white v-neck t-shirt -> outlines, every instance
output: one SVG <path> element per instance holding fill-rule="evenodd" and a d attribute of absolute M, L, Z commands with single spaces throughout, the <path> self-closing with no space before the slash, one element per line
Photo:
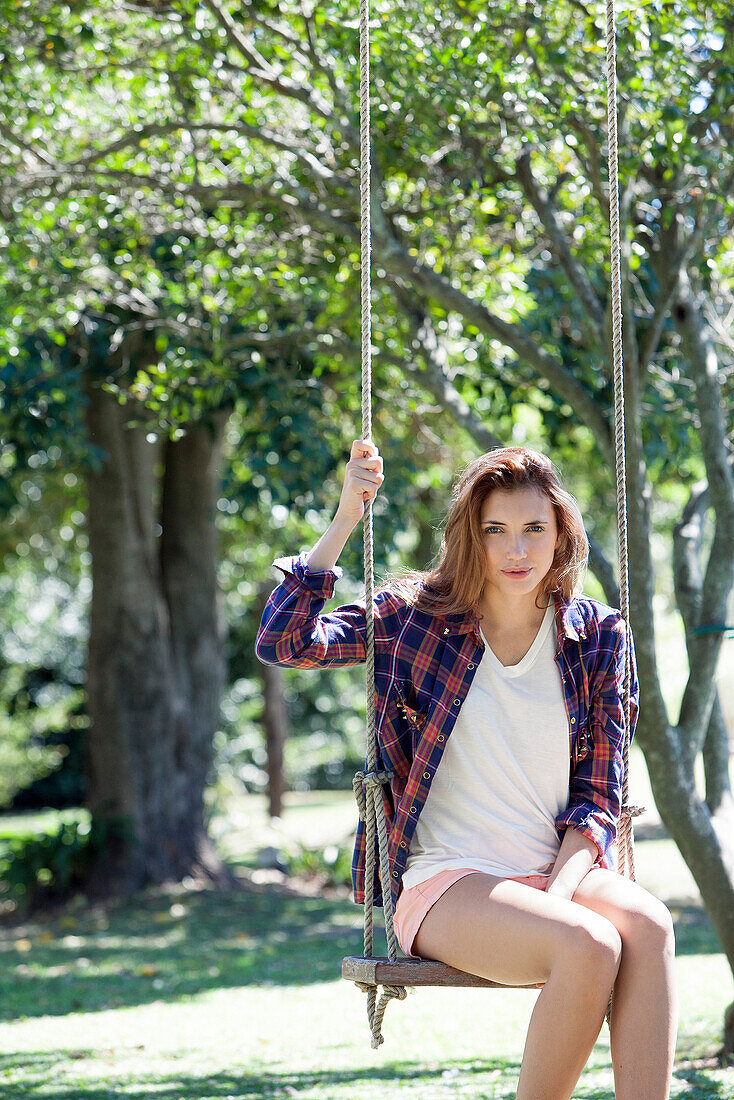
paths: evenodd
<path fill-rule="evenodd" d="M 487 643 L 436 773 L 413 836 L 403 881 L 406 890 L 426 880 L 440 871 L 467 867 L 503 878 L 550 872 L 560 845 L 554 818 L 568 806 L 570 765 L 569 727 L 559 668 L 555 661 L 556 637 L 554 605 L 551 601 L 532 646 L 518 664 L 504 667 Z"/>

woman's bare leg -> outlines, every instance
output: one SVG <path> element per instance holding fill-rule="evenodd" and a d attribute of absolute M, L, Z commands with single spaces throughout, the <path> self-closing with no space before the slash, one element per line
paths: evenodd
<path fill-rule="evenodd" d="M 517 1100 L 569 1100 L 601 1028 L 610 992 L 617 974 L 621 951 L 620 937 L 612 922 L 588 907 L 548 894 L 527 885 L 477 873 L 457 881 L 433 906 L 422 923 L 414 944 L 413 952 L 508 985 L 544 982 L 530 1021 L 518 1086 Z"/>
<path fill-rule="evenodd" d="M 677 1028 L 677 1001 L 674 968 L 675 947 L 672 920 L 665 906 L 640 886 L 612 871 L 595 868 L 587 874 L 574 895 L 574 901 L 607 918 L 618 930 L 622 943 L 622 956 L 615 988 L 611 1024 L 611 1048 L 615 1079 L 616 1100 L 668 1100 Z"/>

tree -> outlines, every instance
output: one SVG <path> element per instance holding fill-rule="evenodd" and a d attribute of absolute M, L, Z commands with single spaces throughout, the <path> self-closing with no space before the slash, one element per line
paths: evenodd
<path fill-rule="evenodd" d="M 126 424 L 131 410 L 98 386 L 89 385 L 87 419 L 89 438 L 106 452 L 103 462 L 87 474 L 89 534 L 93 578 L 87 687 L 90 720 L 88 802 L 96 820 L 123 819 L 126 827 L 97 869 L 95 885 L 127 880 L 130 885 L 179 879 L 200 869 L 216 877 L 222 870 L 208 839 L 203 814 L 203 795 L 208 775 L 224 677 L 223 628 L 217 600 L 215 511 L 220 479 L 219 457 L 227 410 L 209 414 L 178 439 L 157 443 L 144 419 L 133 429 Z M 137 361 L 130 347 L 122 348 Z"/>
<path fill-rule="evenodd" d="M 375 8 L 373 35 L 373 226 L 376 326 L 380 369 L 424 391 L 486 446 L 509 437 L 519 396 L 540 410 L 549 442 L 595 466 L 595 572 L 614 597 L 605 553 L 610 521 L 611 403 L 607 340 L 609 317 L 600 13 L 572 0 L 549 6 L 508 3 L 391 4 Z M 632 611 L 644 703 L 639 732 L 660 814 L 691 868 L 730 963 L 734 967 L 734 852 L 726 737 L 714 679 L 734 574 L 734 477 L 726 409 L 731 393 L 731 347 L 725 319 L 731 309 L 733 148 L 728 89 L 734 69 L 731 10 L 722 2 L 660 5 L 646 1 L 620 17 L 620 124 L 624 268 L 625 356 Z M 108 105 L 101 135 L 62 119 L 59 155 L 49 156 L 39 137 L 48 123 L 16 100 L 6 164 L 16 172 L 4 202 L 25 226 L 50 196 L 70 233 L 68 195 L 83 189 L 86 213 L 97 203 L 123 207 L 148 224 L 176 215 L 189 233 L 211 216 L 250 248 L 234 277 L 247 279 L 247 308 L 211 310 L 202 321 L 190 308 L 178 327 L 215 332 L 216 364 L 246 363 L 296 346 L 338 390 L 340 369 L 357 355 L 358 139 L 354 24 L 344 4 L 254 3 L 235 10 L 221 0 L 187 1 L 125 15 L 98 6 L 93 28 L 82 21 L 61 28 L 50 3 L 51 49 L 27 26 L 20 31 L 42 56 L 24 69 L 24 82 L 69 82 L 75 59 L 84 63 L 89 87 L 102 95 L 122 73 L 130 98 L 123 112 Z M 665 493 L 677 501 L 686 487 L 674 535 L 676 600 L 684 619 L 690 673 L 678 714 L 668 713 L 661 690 L 654 636 L 653 507 Z M 692 765 L 704 754 L 706 794 L 696 792 Z M 151 123 L 145 98 L 154 93 L 165 107 Z M 219 265 L 216 276 L 225 298 L 233 287 Z"/>

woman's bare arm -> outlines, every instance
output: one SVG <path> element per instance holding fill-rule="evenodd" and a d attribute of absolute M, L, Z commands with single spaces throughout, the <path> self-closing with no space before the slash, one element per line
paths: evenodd
<path fill-rule="evenodd" d="M 599 854 L 597 847 L 590 839 L 572 827 L 568 827 L 565 831 L 561 846 L 552 871 L 547 888 L 547 892 L 559 895 L 570 900 L 583 879 L 594 864 Z"/>
<path fill-rule="evenodd" d="M 307 561 L 309 568 L 318 572 L 333 569 L 353 529 L 362 519 L 365 501 L 374 500 L 383 481 L 383 463 L 376 446 L 371 440 L 355 440 L 352 445 L 350 459 L 346 467 L 343 487 L 338 507 L 332 523 L 310 552 Z"/>

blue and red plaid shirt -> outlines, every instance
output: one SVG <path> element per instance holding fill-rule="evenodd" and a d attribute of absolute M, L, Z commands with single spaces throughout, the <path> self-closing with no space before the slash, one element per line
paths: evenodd
<path fill-rule="evenodd" d="M 389 863 L 393 900 L 396 904 L 414 830 L 451 732 L 484 651 L 475 614 L 440 617 L 419 609 L 388 587 L 375 593 L 375 669 L 378 769 L 393 772 L 389 787 L 383 787 L 389 837 Z M 614 868 L 612 845 L 616 837 L 622 790 L 624 729 L 623 693 L 626 637 L 632 640 L 619 611 L 584 596 L 567 603 L 556 599 L 557 654 L 569 724 L 570 777 L 568 806 L 555 820 L 559 835 L 570 825 L 597 845 L 599 865 Z M 355 603 L 322 613 L 342 570 L 315 571 L 308 568 L 305 554 L 275 561 L 285 578 L 268 599 L 257 638 L 256 652 L 261 662 L 301 668 L 348 667 L 366 660 L 366 620 L 364 603 Z M 352 871 L 355 901 L 364 902 L 364 825 L 360 822 L 357 831 Z M 636 726 L 639 691 L 632 644 L 631 735 Z M 374 889 L 375 905 L 382 904 L 381 885 L 376 875 Z"/>

